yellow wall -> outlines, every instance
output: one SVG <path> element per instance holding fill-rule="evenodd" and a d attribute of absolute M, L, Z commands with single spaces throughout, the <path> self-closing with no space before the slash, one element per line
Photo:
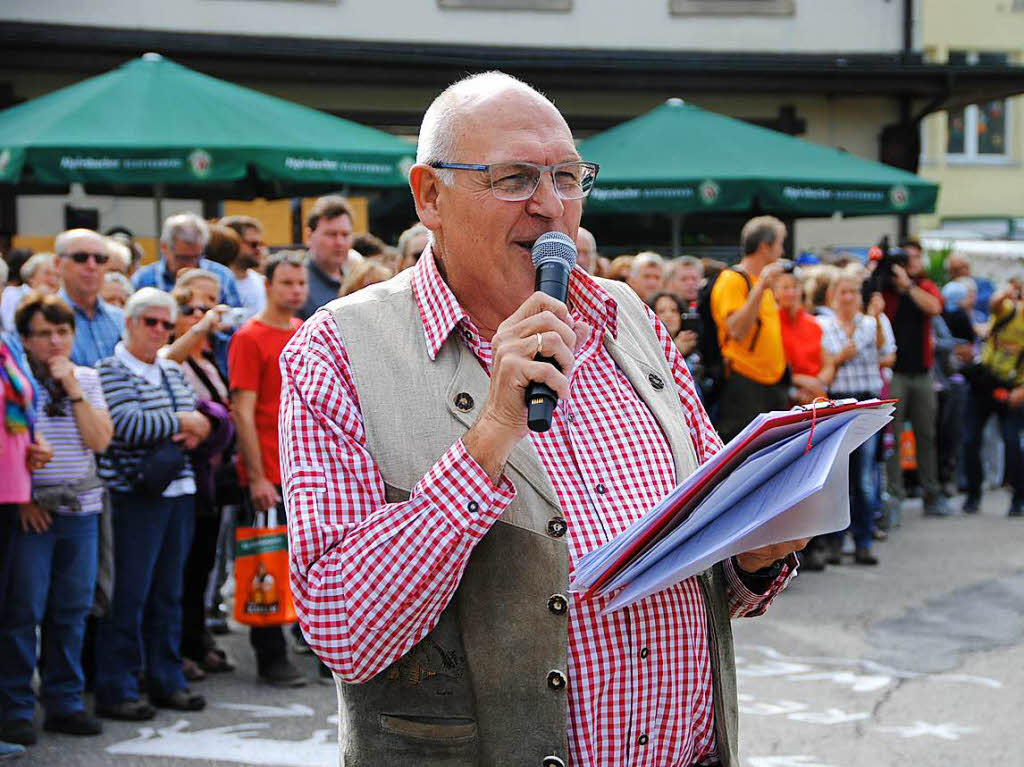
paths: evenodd
<path fill-rule="evenodd" d="M 920 217 L 921 229 L 937 228 L 943 218 L 1003 218 L 1024 216 L 1024 101 L 1023 97 L 1008 99 L 1008 156 L 1004 162 L 978 162 L 947 160 L 946 154 L 948 114 L 944 111 L 931 115 L 923 121 L 921 175 L 942 185 L 936 215 Z M 1024 64 L 1024 11 L 1013 11 L 1013 0 L 922 0 L 919 13 L 921 42 L 929 61 L 946 62 L 949 50 L 1008 53 L 1013 61 Z"/>

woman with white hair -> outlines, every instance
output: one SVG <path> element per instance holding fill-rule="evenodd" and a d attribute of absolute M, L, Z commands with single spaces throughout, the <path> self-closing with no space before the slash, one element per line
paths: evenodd
<path fill-rule="evenodd" d="M 100 461 L 100 474 L 111 492 L 113 509 L 115 580 L 111 609 L 97 622 L 95 686 L 96 709 L 99 716 L 136 721 L 153 718 L 156 709 L 139 699 L 138 674 L 145 668 L 150 701 L 157 706 L 183 710 L 200 710 L 206 701 L 189 691 L 182 671 L 181 642 L 183 571 L 193 536 L 196 486 L 195 474 L 188 453 L 211 436 L 212 422 L 196 408 L 196 398 L 177 364 L 157 356 L 175 325 L 178 305 L 168 293 L 149 287 L 134 292 L 125 305 L 125 332 L 113 355 L 100 361 L 97 367 L 114 427 L 114 439 Z"/>
<path fill-rule="evenodd" d="M 36 292 L 48 295 L 56 293 L 60 287 L 60 280 L 55 253 L 37 253 L 29 258 L 21 267 L 18 275 L 22 281 L 21 285 L 5 287 L 0 301 L 0 321 L 4 331 L 14 332 L 14 315 L 23 298 L 30 292 Z"/>

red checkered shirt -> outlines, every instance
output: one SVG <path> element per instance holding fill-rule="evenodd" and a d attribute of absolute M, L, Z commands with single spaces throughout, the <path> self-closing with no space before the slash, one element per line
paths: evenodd
<path fill-rule="evenodd" d="M 299 618 L 310 645 L 339 676 L 350 683 L 368 680 L 404 655 L 429 632 L 452 597 L 473 548 L 514 498 L 515 489 L 506 477 L 496 488 L 459 440 L 441 456 L 404 503 L 386 504 L 383 480 L 365 445 L 364 425 L 348 358 L 331 313 L 319 311 L 301 328 L 282 355 L 281 458 L 289 517 L 293 586 Z M 571 763 L 579 767 L 689 765 L 715 754 L 712 682 L 703 597 L 693 577 L 628 608 L 601 616 L 602 602 L 571 598 L 568 619 L 568 736 Z M 575 320 L 591 326 L 590 338 L 577 350 L 569 398 L 559 403 L 551 430 L 529 436 L 552 482 L 567 521 L 570 570 L 584 554 L 625 530 L 677 484 L 672 455 L 658 424 L 602 344 L 604 333 L 616 334 L 616 302 L 578 267 L 572 274 L 568 301 Z M 429 252 L 418 261 L 412 284 L 431 358 L 457 328 L 488 373 L 493 350 L 442 279 Z M 650 322 L 663 346 L 699 460 L 706 461 L 722 445 L 697 398 L 691 376 L 663 325 L 650 313 Z M 726 562 L 732 616 L 759 615 L 788 581 L 789 565 L 763 596 L 751 593 Z M 469 498 L 478 502 L 476 513 L 466 511 Z"/>

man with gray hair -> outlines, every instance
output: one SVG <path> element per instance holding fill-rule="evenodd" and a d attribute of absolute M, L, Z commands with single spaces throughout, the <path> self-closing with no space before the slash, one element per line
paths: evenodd
<path fill-rule="evenodd" d="M 160 242 L 161 257 L 158 261 L 138 269 L 132 277 L 132 282 L 136 289 L 143 287 L 155 287 L 168 292 L 173 290 L 178 272 L 187 268 L 201 268 L 215 273 L 220 281 L 220 303 L 235 307 L 242 306 L 234 276 L 229 268 L 203 256 L 204 249 L 209 240 L 209 227 L 202 218 L 194 213 L 187 212 L 170 216 L 164 222 Z"/>
<path fill-rule="evenodd" d="M 466 767 L 506 765 L 597 767 L 630 763 L 639 749 L 645 765 L 719 764 L 737 767 L 737 707 L 729 617 L 761 613 L 787 581 L 799 542 L 739 555 L 628 608 L 603 614 L 603 599 L 584 599 L 568 590 L 571 563 L 634 522 L 721 446 L 696 396 L 693 381 L 663 326 L 627 287 L 572 269 L 566 304 L 536 291 L 531 249 L 542 234 L 556 231 L 573 240 L 598 167 L 581 159 L 565 120 L 550 100 L 507 74 L 492 72 L 463 79 L 440 94 L 423 117 L 417 159 L 409 177 L 419 219 L 431 232 L 431 243 L 413 269 L 326 305 L 304 324 L 281 355 L 283 384 L 279 434 L 296 609 L 309 644 L 335 673 L 344 724 L 339 740 L 347 767 Z M 530 382 L 544 382 L 560 396 L 550 429 L 542 434 L 528 431 L 525 395 Z"/>
<path fill-rule="evenodd" d="M 723 271 L 715 281 L 710 298 L 711 314 L 717 329 L 724 369 L 724 380 L 719 397 L 718 431 L 724 441 L 732 439 L 760 412 L 787 409 L 789 383 L 788 370 L 782 342 L 781 323 L 772 288 L 775 277 L 783 272 L 782 257 L 787 228 L 778 218 L 760 215 L 746 222 L 740 236 L 742 258 L 738 266 Z"/>
<path fill-rule="evenodd" d="M 648 251 L 639 253 L 633 259 L 626 282 L 643 302 L 647 303 L 660 287 L 665 261 L 658 253 Z"/>
<path fill-rule="evenodd" d="M 57 236 L 55 246 L 62 285 L 58 294 L 72 309 L 75 315 L 75 337 L 71 355 L 72 363 L 91 368 L 100 360 L 111 355 L 120 339 L 125 326 L 123 310 L 104 302 L 99 296 L 109 259 L 106 238 L 95 231 L 84 229 L 71 229 Z"/>

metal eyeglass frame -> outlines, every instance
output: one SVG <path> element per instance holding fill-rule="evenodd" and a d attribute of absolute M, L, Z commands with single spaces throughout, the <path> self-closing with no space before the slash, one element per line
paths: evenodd
<path fill-rule="evenodd" d="M 513 161 L 489 164 L 460 163 L 443 161 L 437 161 L 429 163 L 430 167 L 437 169 L 478 171 L 489 173 L 491 190 L 495 197 L 504 201 L 520 201 L 528 199 L 536 193 L 544 173 L 550 172 L 552 176 L 553 186 L 558 197 L 565 200 L 576 200 L 588 197 L 595 183 L 600 167 L 598 163 L 579 160 L 544 165 L 522 161 Z M 498 197 L 494 187 L 494 180 L 490 173 L 491 168 L 506 165 L 519 165 L 533 168 L 538 170 L 537 183 L 529 193 L 521 197 L 511 198 Z M 593 180 L 588 188 L 584 189 L 582 195 L 578 197 L 566 197 L 559 190 L 554 177 L 555 169 L 567 165 L 582 165 L 593 169 Z"/>

